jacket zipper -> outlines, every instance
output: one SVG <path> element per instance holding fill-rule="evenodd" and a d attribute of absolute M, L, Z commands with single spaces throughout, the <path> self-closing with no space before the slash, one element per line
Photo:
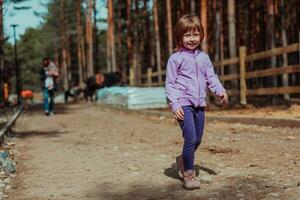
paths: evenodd
<path fill-rule="evenodd" d="M 196 106 L 197 108 L 200 104 L 199 105 L 200 93 L 200 87 L 199 76 L 198 72 L 197 63 L 195 57 L 195 55 L 193 55 L 193 57 L 195 64 L 197 79 L 197 86 L 198 84 L 197 93 L 197 98 L 198 96 L 197 101 L 197 106 Z"/>

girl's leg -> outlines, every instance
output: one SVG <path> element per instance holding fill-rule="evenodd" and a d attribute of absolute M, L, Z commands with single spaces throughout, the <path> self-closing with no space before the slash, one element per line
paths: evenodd
<path fill-rule="evenodd" d="M 198 107 L 200 108 L 195 108 L 194 122 L 195 126 L 196 136 L 196 142 L 195 151 L 196 151 L 201 142 L 204 130 L 205 118 L 205 112 L 204 107 Z"/>
<path fill-rule="evenodd" d="M 180 125 L 183 132 L 184 142 L 182 153 L 183 163 L 184 161 L 184 169 L 187 170 L 193 170 L 194 166 L 194 153 L 196 146 L 196 134 L 194 122 L 194 108 L 190 106 L 184 106 L 183 108 L 182 106 L 184 113 L 184 120 L 180 122 Z"/>

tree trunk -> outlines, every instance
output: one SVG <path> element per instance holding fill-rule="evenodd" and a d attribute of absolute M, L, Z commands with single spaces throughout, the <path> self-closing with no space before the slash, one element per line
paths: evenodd
<path fill-rule="evenodd" d="M 201 22 L 203 26 L 204 30 L 204 36 L 202 44 L 201 43 L 202 50 L 208 53 L 207 35 L 207 20 L 208 22 L 207 15 L 207 0 L 201 0 Z"/>
<path fill-rule="evenodd" d="M 77 31 L 77 51 L 78 67 L 79 83 L 79 87 L 82 88 L 83 88 L 83 63 L 82 59 L 83 59 L 81 47 L 81 40 L 83 36 L 82 33 L 81 16 L 81 0 L 76 0 L 76 11 L 77 27 L 76 25 Z"/>
<path fill-rule="evenodd" d="M 235 9 L 235 0 L 229 0 L 227 1 L 228 13 L 228 22 L 229 26 L 228 30 L 229 44 L 229 57 L 232 58 L 237 56 L 236 39 L 236 28 Z M 238 73 L 237 66 L 238 65 L 230 65 L 229 70 L 230 74 L 236 74 Z M 230 85 L 230 89 L 234 89 L 238 88 L 238 81 L 236 80 L 232 80 Z M 231 98 L 231 102 L 233 103 L 237 103 L 238 102 L 238 98 L 235 96 Z"/>
<path fill-rule="evenodd" d="M 275 38 L 274 31 L 275 33 L 274 22 L 274 0 L 267 0 L 267 30 L 266 28 L 267 33 L 266 37 L 267 37 L 268 48 L 272 49 L 275 48 Z M 274 78 L 270 79 L 269 86 L 276 87 L 278 86 L 276 77 L 272 77 Z M 276 57 L 274 56 L 272 57 L 271 58 L 271 66 L 272 68 L 276 68 Z"/>
<path fill-rule="evenodd" d="M 71 36 L 67 35 L 66 40 L 66 56 L 67 66 L 67 70 L 68 76 L 67 74 L 68 79 L 68 83 L 71 79 L 72 81 L 72 76 L 73 72 L 71 66 L 72 68 L 71 64 L 71 60 L 70 45 L 70 37 Z"/>
<path fill-rule="evenodd" d="M 284 0 L 281 0 L 280 2 L 281 26 L 281 32 L 282 46 L 287 46 L 287 40 L 286 27 L 286 23 L 287 25 L 285 18 L 286 20 L 286 14 Z M 289 85 L 289 79 L 288 74 L 283 74 L 283 78 L 282 76 L 283 82 L 283 86 L 286 87 Z M 288 66 L 288 58 L 286 53 L 284 54 L 283 55 L 283 65 L 281 66 L 285 67 Z M 284 94 L 284 99 L 288 101 L 289 99 L 290 101 L 290 95 L 288 94 Z"/>
<path fill-rule="evenodd" d="M 133 61 L 133 56 L 132 41 L 132 37 L 131 39 L 132 34 L 132 30 L 131 25 L 132 27 L 131 12 L 131 7 L 132 3 L 131 0 L 127 0 L 127 22 L 126 20 L 127 28 L 127 39 L 126 37 L 127 42 L 128 56 L 128 61 L 127 65 L 129 68 L 129 81 L 130 85 L 133 85 L 133 67 L 132 69 Z"/>
<path fill-rule="evenodd" d="M 140 84 L 140 63 L 141 42 L 141 38 L 139 34 L 140 26 L 140 18 L 138 17 L 136 17 L 134 21 L 134 30 L 133 32 L 135 40 L 134 41 L 133 58 L 133 62 L 134 80 L 134 84 L 136 85 Z M 139 1 L 137 0 L 135 0 L 135 9 L 134 16 L 139 16 Z"/>
<path fill-rule="evenodd" d="M 214 14 L 216 23 L 214 25 L 214 48 L 214 61 L 220 61 L 220 42 L 221 28 L 222 24 L 220 14 L 220 12 L 217 0 L 214 0 L 213 3 Z"/>
<path fill-rule="evenodd" d="M 3 22 L 3 0 L 0 0 L 0 105 L 3 104 L 4 100 L 4 39 Z"/>
<path fill-rule="evenodd" d="M 110 30 L 110 26 L 108 26 L 106 35 L 107 37 L 107 43 L 106 47 L 107 46 L 106 48 L 107 58 L 106 57 L 107 68 L 106 72 L 109 73 L 112 71 L 111 60 L 111 43 Z"/>
<path fill-rule="evenodd" d="M 195 14 L 195 0 L 190 0 L 190 12 Z"/>
<path fill-rule="evenodd" d="M 109 30 L 110 30 L 109 35 L 110 39 L 111 61 L 112 72 L 116 72 L 117 71 L 116 66 L 115 47 L 115 42 L 114 31 L 114 27 L 113 10 L 113 0 L 108 0 L 108 10 Z"/>
<path fill-rule="evenodd" d="M 158 15 L 157 0 L 153 0 L 153 9 L 154 27 L 154 31 L 156 46 L 156 60 L 157 70 L 159 74 L 158 78 L 158 82 L 160 83 L 162 82 L 161 69 L 161 54 L 160 39 L 159 30 Z"/>
<path fill-rule="evenodd" d="M 93 53 L 94 65 L 94 69 L 98 69 L 99 65 L 98 59 L 99 55 L 98 56 L 99 52 L 99 40 L 97 28 L 97 15 L 96 2 L 98 1 L 94 1 L 93 4 L 94 21 L 93 30 L 93 40 L 94 38 L 93 47 Z"/>
<path fill-rule="evenodd" d="M 122 15 L 121 11 L 122 7 L 121 8 L 122 4 L 120 3 L 118 3 L 117 11 L 118 15 L 117 18 L 120 20 L 117 20 L 117 31 L 118 29 L 117 40 L 118 47 L 117 54 L 118 60 L 116 61 L 118 68 L 119 66 L 119 71 L 120 71 L 122 76 L 122 80 L 124 80 L 125 77 L 123 76 L 124 74 L 123 54 L 122 49 L 122 22 L 121 24 Z"/>
<path fill-rule="evenodd" d="M 167 25 L 168 41 L 168 50 L 169 55 L 171 55 L 173 51 L 173 33 L 172 29 L 173 31 L 172 24 L 172 5 L 171 7 L 172 3 L 171 0 L 167 0 L 167 6 L 166 4 L 167 10 Z"/>
<path fill-rule="evenodd" d="M 92 33 L 93 29 L 92 20 L 93 0 L 88 0 L 88 4 L 86 20 L 86 34 L 87 52 L 87 76 L 89 77 L 94 75 L 94 71 L 93 54 L 93 37 Z"/>
<path fill-rule="evenodd" d="M 65 27 L 64 19 L 65 21 L 64 14 L 64 0 L 61 0 L 60 3 L 61 8 L 60 13 L 61 32 L 61 37 L 62 55 L 62 63 L 61 61 L 62 67 L 62 73 L 63 83 L 64 90 L 67 90 L 69 87 L 68 79 L 67 62 L 66 44 Z"/>

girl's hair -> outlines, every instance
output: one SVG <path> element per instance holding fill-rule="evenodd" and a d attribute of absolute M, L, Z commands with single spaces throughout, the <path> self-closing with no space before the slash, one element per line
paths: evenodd
<path fill-rule="evenodd" d="M 175 51 L 179 51 L 183 46 L 182 41 L 183 41 L 183 37 L 185 33 L 192 30 L 196 30 L 199 31 L 200 35 L 200 41 L 201 43 L 204 37 L 204 29 L 201 23 L 199 18 L 196 15 L 192 14 L 187 14 L 189 15 L 185 15 L 180 18 L 176 25 L 175 31 L 175 35 L 176 45 Z"/>

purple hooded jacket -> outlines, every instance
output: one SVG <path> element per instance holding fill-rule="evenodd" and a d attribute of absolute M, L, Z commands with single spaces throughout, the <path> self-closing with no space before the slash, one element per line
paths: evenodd
<path fill-rule="evenodd" d="M 212 63 L 208 55 L 202 51 L 197 49 L 195 50 L 181 49 L 181 50 L 172 54 L 168 60 L 167 66 L 166 77 L 166 95 L 173 112 L 182 106 L 192 105 L 196 107 L 202 106 L 206 106 L 205 98 L 206 96 L 206 88 L 208 87 L 214 94 L 218 95 L 223 92 L 225 92 L 225 90 L 214 71 Z"/>

